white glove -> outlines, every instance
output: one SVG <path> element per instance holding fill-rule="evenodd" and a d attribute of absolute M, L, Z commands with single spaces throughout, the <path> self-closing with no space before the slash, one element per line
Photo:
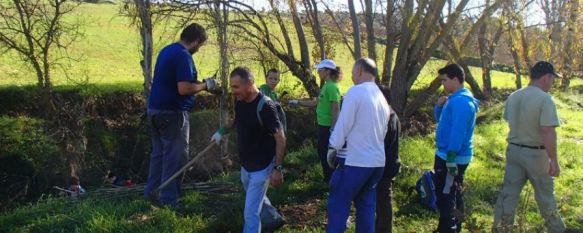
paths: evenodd
<path fill-rule="evenodd" d="M 290 100 L 289 99 L 288 104 L 294 106 L 299 104 L 299 100 Z"/>
<path fill-rule="evenodd" d="M 327 162 L 330 168 L 334 169 L 336 168 L 338 163 L 337 158 L 337 153 L 336 149 L 332 148 L 329 148 L 327 154 Z"/>
<path fill-rule="evenodd" d="M 220 144 L 222 138 L 222 134 L 218 131 L 216 132 L 212 135 L 212 136 L 210 141 L 216 143 L 217 145 L 221 145 Z"/>
<path fill-rule="evenodd" d="M 217 81 L 216 78 L 212 77 L 211 77 L 204 80 L 203 80 L 206 85 L 206 87 L 207 91 L 212 92 L 219 90 L 220 90 L 220 86 L 219 86 Z"/>

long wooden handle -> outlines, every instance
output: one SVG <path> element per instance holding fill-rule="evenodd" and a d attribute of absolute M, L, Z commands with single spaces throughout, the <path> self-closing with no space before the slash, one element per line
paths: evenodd
<path fill-rule="evenodd" d="M 164 188 L 171 182 L 179 176 L 187 169 L 195 163 L 197 162 L 199 157 L 204 154 L 208 152 L 215 144 L 214 142 L 211 142 L 204 150 L 200 152 L 190 161 L 163 183 L 157 188 L 153 192 L 158 192 Z"/>

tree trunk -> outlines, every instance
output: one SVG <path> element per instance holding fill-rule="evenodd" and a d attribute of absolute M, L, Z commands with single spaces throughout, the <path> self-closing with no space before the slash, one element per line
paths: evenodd
<path fill-rule="evenodd" d="M 377 58 L 376 49 L 376 39 L 374 29 L 374 13 L 373 4 L 372 0 L 365 0 L 365 22 L 367 34 L 367 39 L 368 57 L 372 59 L 372 60 L 376 62 Z"/>
<path fill-rule="evenodd" d="M 153 45 L 153 27 L 150 14 L 150 0 L 134 0 L 137 10 L 138 16 L 140 20 L 139 26 L 140 34 L 142 42 L 142 46 L 141 50 L 142 59 L 140 63 L 144 80 L 144 85 L 143 94 L 146 100 L 149 98 L 152 82 L 152 67 Z"/>
<path fill-rule="evenodd" d="M 391 77 L 393 62 L 393 53 L 396 46 L 394 41 L 396 33 L 393 28 L 394 20 L 393 21 L 394 16 L 393 14 L 394 8 L 394 4 L 393 0 L 387 0 L 386 24 L 386 43 L 384 63 L 383 70 L 382 79 L 381 83 L 385 85 L 390 86 Z"/>
<path fill-rule="evenodd" d="M 426 64 L 431 56 L 442 43 L 444 39 L 451 31 L 469 0 L 461 0 L 456 7 L 452 14 L 449 15 L 447 23 L 440 25 L 436 23 L 445 5 L 445 1 L 426 2 L 432 6 L 430 8 L 423 5 L 417 7 L 418 12 L 413 15 L 412 9 L 414 9 L 414 0 L 406 0 L 403 10 L 405 9 L 399 48 L 397 54 L 396 66 L 393 70 L 393 77 L 391 83 L 391 89 L 393 100 L 393 105 L 399 115 L 408 118 L 407 114 L 411 114 L 418 110 L 418 106 L 413 106 L 407 107 L 409 93 L 421 70 Z M 417 95 L 412 103 L 419 102 L 423 95 Z M 425 11 L 425 15 L 422 21 L 420 18 Z M 418 24 L 420 28 L 410 28 Z M 414 34 L 412 30 L 423 32 Z M 421 20 L 421 24 L 415 22 Z"/>
<path fill-rule="evenodd" d="M 483 90 L 484 96 L 489 97 L 491 94 L 492 89 L 491 84 L 491 79 L 490 72 L 492 64 L 492 54 L 489 53 L 490 50 L 488 46 L 488 39 L 486 34 L 487 30 L 487 24 L 482 24 L 479 31 L 478 39 L 478 43 L 481 61 L 482 74 Z"/>
<path fill-rule="evenodd" d="M 360 35 L 360 26 L 358 18 L 356 13 L 354 4 L 354 0 L 348 0 L 348 4 L 349 8 L 353 31 L 354 54 L 354 59 L 356 60 L 361 58 L 362 56 L 362 51 Z"/>
<path fill-rule="evenodd" d="M 228 9 L 226 5 L 222 4 L 220 0 L 215 0 L 214 12 L 215 25 L 217 25 L 217 41 L 219 45 L 220 57 L 219 65 L 220 69 L 220 78 L 222 86 L 223 93 L 220 97 L 219 104 L 219 113 L 220 127 L 223 127 L 228 124 L 228 118 L 227 101 L 226 96 L 228 84 L 229 65 L 228 48 L 229 50 L 228 37 L 228 33 L 227 28 L 229 20 Z M 222 144 L 221 149 L 221 155 L 223 156 L 228 153 L 228 140 Z"/>
<path fill-rule="evenodd" d="M 479 48 L 481 60 L 482 68 L 483 89 L 485 97 L 488 98 L 490 97 L 492 92 L 491 77 L 491 72 L 493 64 L 493 58 L 495 50 L 503 32 L 504 27 L 501 20 L 492 38 L 488 41 L 486 34 L 487 25 L 485 24 L 482 25 L 479 33 Z"/>
<path fill-rule="evenodd" d="M 327 57 L 326 52 L 324 38 L 319 18 L 319 14 L 317 6 L 317 2 L 314 0 L 304 0 L 304 4 L 308 13 L 309 17 L 311 20 L 313 32 L 318 46 L 320 51 L 320 58 L 321 60 L 326 58 Z"/>
<path fill-rule="evenodd" d="M 310 67 L 310 58 L 309 49 L 306 37 L 303 28 L 299 14 L 296 7 L 295 1 L 291 0 L 289 5 L 290 7 L 290 11 L 294 25 L 297 34 L 300 47 L 302 65 L 305 67 Z"/>
<path fill-rule="evenodd" d="M 576 50 L 574 43 L 577 27 L 578 14 L 579 4 L 579 0 L 571 0 L 570 4 L 569 13 L 569 18 L 566 25 L 567 28 L 566 37 L 564 57 L 563 76 L 561 85 L 561 89 L 564 91 L 568 90 L 573 72 L 573 60 L 575 59 L 574 54 Z"/>
<path fill-rule="evenodd" d="M 521 68 L 520 59 L 516 48 L 511 48 L 511 54 L 513 58 L 514 64 L 515 73 L 516 77 L 515 83 L 516 85 L 516 89 L 518 89 L 522 88 L 521 73 Z"/>

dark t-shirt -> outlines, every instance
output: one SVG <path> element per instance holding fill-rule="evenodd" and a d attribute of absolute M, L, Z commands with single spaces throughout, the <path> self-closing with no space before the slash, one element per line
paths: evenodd
<path fill-rule="evenodd" d="M 388 129 L 385 138 L 385 157 L 386 155 L 385 168 L 383 178 L 387 178 L 391 179 L 395 177 L 399 171 L 400 166 L 399 153 L 399 142 L 400 126 L 400 122 L 398 117 L 394 110 L 391 110 L 391 112 L 388 124 Z"/>
<path fill-rule="evenodd" d="M 247 171 L 252 172 L 262 170 L 270 164 L 275 155 L 275 139 L 273 134 L 282 126 L 277 116 L 276 107 L 274 103 L 270 101 L 266 102 L 259 114 L 263 123 L 262 127 L 257 118 L 257 106 L 259 101 L 263 94 L 259 93 L 257 97 L 250 104 L 243 101 L 235 101 L 235 124 L 237 128 L 238 138 L 238 145 L 239 156 L 241 164 Z"/>
<path fill-rule="evenodd" d="M 192 108 L 194 101 L 194 95 L 185 96 L 179 95 L 177 84 L 179 82 L 197 82 L 197 71 L 193 61 L 192 56 L 187 49 L 177 42 L 167 46 L 161 50 L 158 56 L 155 68 L 152 86 L 150 96 L 148 102 L 148 108 L 158 110 L 188 111 Z"/>

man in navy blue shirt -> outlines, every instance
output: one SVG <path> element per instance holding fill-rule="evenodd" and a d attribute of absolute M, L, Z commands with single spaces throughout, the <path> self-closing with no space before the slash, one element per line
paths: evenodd
<path fill-rule="evenodd" d="M 201 25 L 194 23 L 185 28 L 182 32 L 178 42 L 168 45 L 160 51 L 156 63 L 151 91 L 148 101 L 148 119 L 151 126 L 152 149 L 148 179 L 144 192 L 144 198 L 176 208 L 181 183 L 175 179 L 158 193 L 152 192 L 179 170 L 184 164 L 188 154 L 189 134 L 189 112 L 193 106 L 194 100 L 194 95 L 203 90 L 211 91 L 218 88 L 215 79 L 207 79 L 204 83 L 198 82 L 198 74 L 192 57 L 204 44 L 208 37 L 206 31 Z"/>

